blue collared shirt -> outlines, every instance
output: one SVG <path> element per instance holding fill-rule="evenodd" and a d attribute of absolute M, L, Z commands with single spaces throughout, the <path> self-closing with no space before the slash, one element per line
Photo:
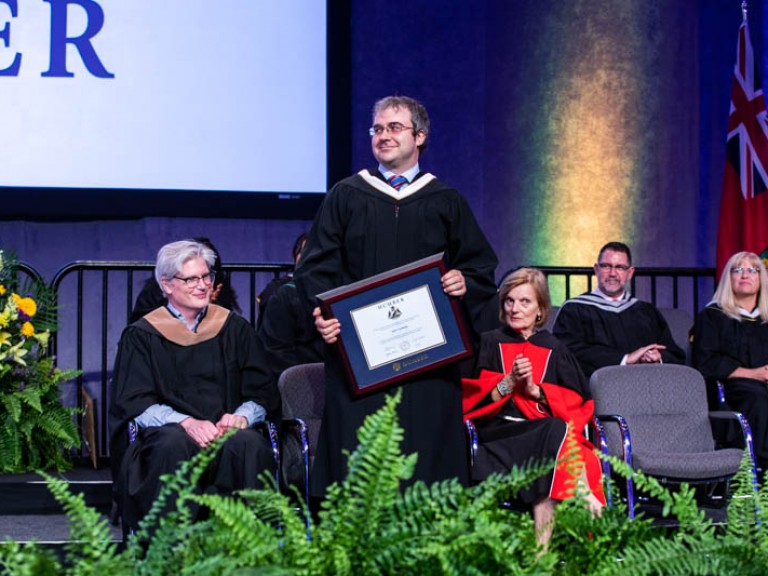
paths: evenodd
<path fill-rule="evenodd" d="M 406 178 L 408 183 L 403 185 L 397 192 L 401 192 L 405 190 L 408 186 L 415 178 L 419 174 L 420 170 L 418 161 L 414 166 L 405 171 L 400 175 Z M 384 177 L 388 182 L 391 177 L 396 175 L 395 173 L 387 169 L 383 165 L 379 164 L 378 170 Z"/>
<path fill-rule="evenodd" d="M 183 314 L 174 307 L 169 300 L 166 305 L 171 314 L 175 317 L 183 322 L 187 328 L 194 333 L 197 333 L 197 329 L 200 323 L 207 313 L 208 307 L 203 308 L 198 314 L 195 319 L 195 322 L 191 325 L 189 324 Z"/>

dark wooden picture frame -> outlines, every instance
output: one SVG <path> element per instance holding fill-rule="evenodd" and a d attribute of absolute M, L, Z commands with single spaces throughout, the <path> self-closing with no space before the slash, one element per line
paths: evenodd
<path fill-rule="evenodd" d="M 317 295 L 325 318 L 337 317 L 343 326 L 338 344 L 353 394 L 359 395 L 400 382 L 421 373 L 470 356 L 473 352 L 458 300 L 444 293 L 440 279 L 446 271 L 442 252 L 392 270 Z M 373 314 L 380 323 L 375 331 L 383 334 L 371 337 L 371 332 L 355 321 L 363 312 L 369 317 Z M 374 340 L 378 344 L 391 341 L 386 354 L 370 345 L 366 346 L 366 340 Z M 432 307 L 408 311 L 408 305 L 428 302 Z M 410 337 L 427 342 L 412 351 Z"/>

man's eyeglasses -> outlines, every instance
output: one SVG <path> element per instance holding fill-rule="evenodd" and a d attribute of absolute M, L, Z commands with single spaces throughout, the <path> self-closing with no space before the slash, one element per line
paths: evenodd
<path fill-rule="evenodd" d="M 215 280 L 215 272 L 210 272 L 202 276 L 191 276 L 185 278 L 177 276 L 172 277 L 185 283 L 188 288 L 192 289 L 198 286 L 201 280 L 206 286 L 212 284 Z"/>
<path fill-rule="evenodd" d="M 393 134 L 399 134 L 404 130 L 409 129 L 413 130 L 415 126 L 406 126 L 399 122 L 391 122 L 384 126 L 378 124 L 369 128 L 369 134 L 371 137 L 375 136 L 379 136 L 383 134 L 385 130 Z"/>
<path fill-rule="evenodd" d="M 597 266 L 603 271 L 607 272 L 612 270 L 616 270 L 618 272 L 626 273 L 630 268 L 630 266 L 621 264 L 617 265 L 613 265 L 608 263 L 598 263 Z"/>
<path fill-rule="evenodd" d="M 731 269 L 731 273 L 736 275 L 740 275 L 745 272 L 751 275 L 758 274 L 760 269 L 756 267 L 735 267 Z"/>

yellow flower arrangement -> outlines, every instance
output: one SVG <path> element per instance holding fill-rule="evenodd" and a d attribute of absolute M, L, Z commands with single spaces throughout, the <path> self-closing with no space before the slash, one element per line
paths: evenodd
<path fill-rule="evenodd" d="M 17 309 L 24 313 L 24 314 L 30 318 L 35 316 L 37 309 L 37 305 L 33 298 L 29 297 L 24 298 L 19 296 L 18 294 L 13 293 L 12 297 L 16 305 Z"/>
<path fill-rule="evenodd" d="M 47 346 L 49 331 L 45 330 L 38 333 L 31 320 L 37 313 L 37 304 L 34 298 L 30 296 L 23 297 L 13 291 L 10 298 L 5 299 L 0 316 L 0 328 L 5 329 L 0 336 L 0 363 L 9 361 L 21 365 L 26 365 L 25 357 L 31 349 Z M 0 376 L 8 369 L 0 367 Z M 2 299 L 0 294 L 0 303 Z"/>
<path fill-rule="evenodd" d="M 54 302 L 51 290 L 42 282 L 27 281 L 23 284 L 19 282 L 19 268 L 14 257 L 5 257 L 0 250 L 0 420 L 0 472 L 16 473 L 39 469 L 53 468 L 61 470 L 71 466 L 67 450 L 80 445 L 79 433 L 73 416 L 78 410 L 61 405 L 59 394 L 60 384 L 77 376 L 79 371 L 61 370 L 56 367 L 54 358 L 47 353 L 51 331 L 55 330 Z"/>
<path fill-rule="evenodd" d="M 34 327 L 29 321 L 23 323 L 21 327 L 21 331 L 22 335 L 28 338 L 34 335 L 35 331 Z"/>

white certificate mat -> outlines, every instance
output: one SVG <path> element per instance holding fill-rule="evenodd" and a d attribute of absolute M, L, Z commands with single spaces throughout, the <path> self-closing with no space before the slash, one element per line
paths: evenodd
<path fill-rule="evenodd" d="M 365 359 L 370 370 L 446 343 L 446 339 L 428 284 L 350 311 L 355 330 L 361 345 Z"/>

